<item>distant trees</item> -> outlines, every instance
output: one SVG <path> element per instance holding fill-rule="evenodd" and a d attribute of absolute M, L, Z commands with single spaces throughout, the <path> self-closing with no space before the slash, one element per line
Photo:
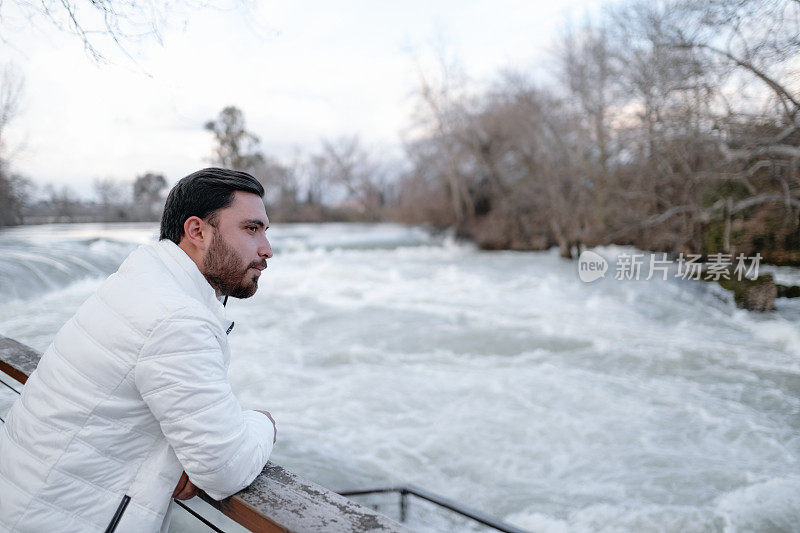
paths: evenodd
<path fill-rule="evenodd" d="M 103 219 L 107 221 L 117 221 L 130 220 L 134 214 L 130 212 L 131 210 L 132 188 L 130 184 L 106 178 L 108 179 L 98 179 L 94 181 L 93 186 L 96 201 L 101 209 Z"/>
<path fill-rule="evenodd" d="M 44 186 L 43 190 L 44 196 L 44 203 L 46 204 L 48 216 L 52 217 L 52 220 L 58 222 L 74 222 L 79 215 L 81 210 L 81 202 L 77 194 L 70 186 L 66 185 L 57 186 L 49 184 Z"/>
<path fill-rule="evenodd" d="M 0 226 L 19 224 L 22 222 L 22 210 L 31 189 L 31 182 L 12 171 L 11 164 L 12 157 L 6 134 L 8 126 L 16 117 L 19 110 L 24 86 L 24 76 L 11 64 L 6 64 L 0 76 Z"/>
<path fill-rule="evenodd" d="M 59 185 L 47 184 L 37 190 L 36 197 L 28 197 L 25 202 L 24 223 L 105 222 L 135 221 L 150 222 L 159 220 L 163 206 L 166 181 L 161 174 L 146 173 L 136 178 L 133 183 L 115 180 L 110 178 L 95 180 L 93 184 L 94 197 L 90 199 L 81 197 L 71 185 L 63 184 Z"/>
<path fill-rule="evenodd" d="M 401 197 L 407 220 L 419 221 L 407 206 L 414 205 L 423 218 L 440 225 L 452 225 L 487 248 L 540 248 L 555 245 L 568 257 L 584 246 L 613 242 L 672 252 L 727 253 L 769 250 L 771 260 L 800 262 L 800 103 L 796 58 L 800 56 L 800 3 L 788 0 L 680 0 L 676 1 L 636 1 L 614 7 L 601 21 L 564 32 L 555 48 L 556 85 L 535 84 L 523 73 L 506 74 L 487 91 L 468 91 L 444 68 L 438 77 L 422 76 L 419 100 L 421 112 L 416 135 L 405 148 L 412 169 L 403 178 Z"/>
<path fill-rule="evenodd" d="M 212 134 L 215 142 L 210 163 L 223 167 L 245 171 L 255 176 L 265 187 L 270 216 L 283 221 L 343 219 L 380 220 L 390 186 L 387 172 L 372 157 L 356 136 L 321 141 L 321 149 L 308 155 L 299 154 L 288 164 L 263 153 L 258 136 L 247 129 L 243 112 L 235 106 L 226 106 L 215 119 L 205 123 L 204 128 Z"/>
<path fill-rule="evenodd" d="M 323 140 L 321 150 L 312 156 L 316 179 L 327 186 L 329 194 L 337 194 L 354 209 L 363 214 L 367 220 L 376 220 L 380 218 L 380 210 L 386 202 L 384 178 L 385 174 L 363 146 L 357 136 L 327 140 Z"/>
<path fill-rule="evenodd" d="M 488 249 L 540 249 L 556 245 L 564 257 L 574 256 L 583 246 L 616 243 L 669 252 L 762 254 L 768 261 L 800 263 L 800 42 L 800 2 L 793 0 L 633 0 L 612 5 L 598 20 L 565 30 L 554 43 L 550 81 L 535 80 L 530 72 L 505 72 L 491 86 L 476 88 L 453 62 L 441 59 L 438 72 L 421 71 L 417 115 L 405 139 L 405 162 L 389 165 L 355 135 L 323 140 L 314 151 L 282 161 L 266 152 L 256 134 L 248 128 L 242 110 L 230 105 L 203 126 L 214 138 L 212 164 L 252 172 L 265 186 L 270 215 L 279 220 L 385 220 L 394 216 L 408 222 L 450 226 Z M 10 172 L 3 128 L 13 116 L 21 85 L 4 83 L 0 99 L 0 208 L 0 224 L 18 221 L 26 184 Z M 137 218 L 156 218 L 167 180 L 155 173 L 138 177 L 132 189 Z M 113 210 L 114 186 L 99 182 L 94 187 L 106 211 Z M 69 208 L 69 195 L 54 188 L 50 193 L 53 204 Z M 124 9 L 111 2 L 92 2 L 87 11 L 109 7 Z"/>
<path fill-rule="evenodd" d="M 144 220 L 159 220 L 164 202 L 164 198 L 163 194 L 167 187 L 167 182 L 163 175 L 155 173 L 149 172 L 137 177 L 133 183 L 133 197 L 134 211 L 137 219 Z"/>
<path fill-rule="evenodd" d="M 296 203 L 297 185 L 293 171 L 276 160 L 267 156 L 261 151 L 259 137 L 247 130 L 243 112 L 235 106 L 227 106 L 219 114 L 217 118 L 206 122 L 204 128 L 213 134 L 215 142 L 211 163 L 221 167 L 247 172 L 255 176 L 265 187 L 267 194 L 265 201 L 282 213 L 293 208 Z"/>
<path fill-rule="evenodd" d="M 17 174 L 5 172 L 0 168 L 0 227 L 4 226 L 21 224 L 23 221 L 23 209 L 29 200 L 32 187 L 31 181 Z"/>
<path fill-rule="evenodd" d="M 800 176 L 797 169 L 800 158 L 800 136 L 794 59 L 800 54 L 800 3 L 783 0 L 705 0 L 669 5 L 636 5 L 636 10 L 618 13 L 614 20 L 628 22 L 620 47 L 623 66 L 650 64 L 650 76 L 644 80 L 635 76 L 636 69 L 623 69 L 640 95 L 633 101 L 643 113 L 644 125 L 630 144 L 641 148 L 635 164 L 621 169 L 629 181 L 633 173 L 650 178 L 629 190 L 650 190 L 650 209 L 630 212 L 638 220 L 629 220 L 610 237 L 636 240 L 657 240 L 661 248 L 701 250 L 706 253 L 769 250 L 770 261 L 800 261 L 798 230 L 800 209 Z M 635 138 L 648 140 L 644 146 Z"/>

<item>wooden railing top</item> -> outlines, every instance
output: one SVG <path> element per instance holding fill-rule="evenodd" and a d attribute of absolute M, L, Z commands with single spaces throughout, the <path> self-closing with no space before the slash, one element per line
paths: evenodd
<path fill-rule="evenodd" d="M 29 375 L 35 370 L 41 356 L 36 350 L 14 340 L 0 335 L 0 371 L 10 376 L 19 382 L 24 384 L 27 380 Z"/>
<path fill-rule="evenodd" d="M 275 532 L 388 532 L 405 532 L 409 531 L 398 523 L 379 513 L 296 475 L 278 465 L 269 462 L 250 486 L 238 493 L 219 502 L 202 493 L 199 497 L 239 524 L 252 531 Z M 41 355 L 35 350 L 10 338 L 0 336 L 0 371 L 24 384 L 37 365 Z"/>
<path fill-rule="evenodd" d="M 241 525 L 252 531 L 331 532 L 404 532 L 408 530 L 396 522 L 381 514 L 298 476 L 273 463 L 267 463 L 262 472 L 249 487 L 229 498 L 218 502 L 203 494 L 204 500 Z"/>

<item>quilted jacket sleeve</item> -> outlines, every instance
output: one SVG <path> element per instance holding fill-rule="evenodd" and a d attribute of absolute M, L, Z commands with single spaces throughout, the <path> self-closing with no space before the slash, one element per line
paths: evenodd
<path fill-rule="evenodd" d="M 268 417 L 256 411 L 243 411 L 229 386 L 221 347 L 207 323 L 185 312 L 172 315 L 156 326 L 143 346 L 135 368 L 135 383 L 141 395 L 160 424 L 162 431 L 192 483 L 217 500 L 231 495 L 248 486 L 261 471 L 271 453 L 273 441 L 273 427 Z"/>

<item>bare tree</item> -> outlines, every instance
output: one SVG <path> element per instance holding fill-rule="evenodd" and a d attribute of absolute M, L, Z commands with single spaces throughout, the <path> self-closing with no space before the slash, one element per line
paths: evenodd
<path fill-rule="evenodd" d="M 561 82 L 566 88 L 570 97 L 564 100 L 566 107 L 571 111 L 576 133 L 580 133 L 582 149 L 575 154 L 584 166 L 583 174 L 591 183 L 593 193 L 590 200 L 593 204 L 594 224 L 602 228 L 610 226 L 615 208 L 612 196 L 618 186 L 615 182 L 615 166 L 618 161 L 619 147 L 611 122 L 612 114 L 618 113 L 619 105 L 623 100 L 621 77 L 623 70 L 620 56 L 614 48 L 614 43 L 607 29 L 602 25 L 589 23 L 577 29 L 569 28 L 555 44 L 556 63 L 560 73 Z"/>
<path fill-rule="evenodd" d="M 317 179 L 327 184 L 329 188 L 338 187 L 343 191 L 345 199 L 354 202 L 359 210 L 369 218 L 377 218 L 379 209 L 385 204 L 385 187 L 384 172 L 362 145 L 357 136 L 352 136 L 323 141 L 321 152 L 312 157 L 313 164 Z"/>
<path fill-rule="evenodd" d="M 560 82 L 550 86 L 532 84 L 523 73 L 504 77 L 488 91 L 471 91 L 444 67 L 439 75 L 420 75 L 420 111 L 406 151 L 411 168 L 402 178 L 401 211 L 407 220 L 425 219 L 452 226 L 488 248 L 540 248 L 556 244 L 566 258 L 582 246 L 614 241 L 656 250 L 706 253 L 770 251 L 773 261 L 800 261 L 800 119 L 798 109 L 796 59 L 800 54 L 800 2 L 785 0 L 634 0 L 611 8 L 599 21 L 564 33 L 555 50 Z"/>
<path fill-rule="evenodd" d="M 266 191 L 265 199 L 270 208 L 270 215 L 274 214 L 276 219 L 285 220 L 292 218 L 292 213 L 296 208 L 298 200 L 299 188 L 297 180 L 297 161 L 290 166 L 285 165 L 273 158 L 264 156 L 258 167 L 254 171 L 255 175 L 264 186 Z"/>
<path fill-rule="evenodd" d="M 78 213 L 80 202 L 78 197 L 74 190 L 68 185 L 64 185 L 57 187 L 52 184 L 46 184 L 43 189 L 45 200 L 49 206 L 48 212 L 53 216 L 57 222 L 73 222 Z"/>
<path fill-rule="evenodd" d="M 5 133 L 8 126 L 16 117 L 20 109 L 24 87 L 24 77 L 14 64 L 9 63 L 4 66 L 0 80 L 0 160 L 5 161 L 8 159 L 8 147 Z"/>
<path fill-rule="evenodd" d="M 668 4 L 636 2 L 623 10 L 617 18 L 617 27 L 624 28 L 628 64 L 640 67 L 625 69 L 633 88 L 638 90 L 646 111 L 649 160 L 634 175 L 647 176 L 651 201 L 645 212 L 639 212 L 640 228 L 648 227 L 653 220 L 661 220 L 656 230 L 663 235 L 665 228 L 672 227 L 675 235 L 687 235 L 693 249 L 733 251 L 732 231 L 756 213 L 753 208 L 763 204 L 759 217 L 767 213 L 790 233 L 797 227 L 797 168 L 800 161 L 800 129 L 797 92 L 792 90 L 792 61 L 800 51 L 800 3 L 784 0 L 707 0 L 673 2 Z M 746 247 L 760 246 L 755 240 L 739 244 Z M 645 193 L 647 187 L 632 187 Z M 653 75 L 645 78 L 650 66 Z"/>
<path fill-rule="evenodd" d="M 773 101 L 783 114 L 788 122 L 793 123 L 800 112 L 800 98 L 797 94 L 796 77 L 796 65 L 790 64 L 800 51 L 800 2 L 793 0 L 710 0 L 690 1 L 684 0 L 676 4 L 676 18 L 666 44 L 673 47 L 696 50 L 703 53 L 710 69 L 714 70 L 717 75 L 740 76 L 749 77 L 772 94 Z"/>
<path fill-rule="evenodd" d="M 167 187 L 167 183 L 163 175 L 156 173 L 149 172 L 137 177 L 133 183 L 133 199 L 137 215 L 142 220 L 158 220 L 163 204 L 163 193 Z"/>
<path fill-rule="evenodd" d="M 433 50 L 435 69 L 425 70 L 419 57 L 415 58 L 419 83 L 419 87 L 415 126 L 417 131 L 422 130 L 428 144 L 436 147 L 437 157 L 441 164 L 441 175 L 455 225 L 459 226 L 474 215 L 474 206 L 458 163 L 459 145 L 453 134 L 461 129 L 466 119 L 467 98 L 465 92 L 468 80 L 459 62 L 455 57 L 449 56 L 444 45 L 440 42 Z M 410 146 L 420 147 L 419 143 L 410 143 Z"/>
<path fill-rule="evenodd" d="M 212 9 L 211 5 L 202 1 L 188 0 L 170 0 L 166 1 L 144 0 L 42 0 L 35 2 L 27 0 L 13 0 L 0 3 L 0 21 L 7 22 L 13 15 L 23 20 L 26 25 L 36 24 L 42 21 L 51 28 L 76 36 L 83 44 L 88 55 L 97 61 L 105 60 L 108 49 L 114 47 L 130 57 L 128 47 L 133 43 L 149 38 L 161 42 L 162 29 L 173 19 L 186 19 L 190 10 L 199 8 Z M 216 10 L 249 8 L 250 0 L 230 0 L 227 6 L 217 3 Z M 0 40 L 5 40 L 1 31 Z"/>
<path fill-rule="evenodd" d="M 11 165 L 12 154 L 8 144 L 6 133 L 8 126 L 16 117 L 19 111 L 24 87 L 24 77 L 12 64 L 8 64 L 4 67 L 0 80 L 0 226 L 22 223 L 22 210 L 26 202 L 27 193 L 30 188 L 30 182 L 13 172 Z"/>
<path fill-rule="evenodd" d="M 120 182 L 110 178 L 95 180 L 93 186 L 96 199 L 103 211 L 102 216 L 105 221 L 125 220 L 129 215 L 129 211 L 131 207 L 131 196 L 130 192 L 132 188 L 130 184 Z"/>
<path fill-rule="evenodd" d="M 219 114 L 216 120 L 207 121 L 204 127 L 214 135 L 216 145 L 211 162 L 226 168 L 253 173 L 266 162 L 265 158 L 259 147 L 260 142 L 259 137 L 247 130 L 243 112 L 235 106 L 227 106 Z"/>

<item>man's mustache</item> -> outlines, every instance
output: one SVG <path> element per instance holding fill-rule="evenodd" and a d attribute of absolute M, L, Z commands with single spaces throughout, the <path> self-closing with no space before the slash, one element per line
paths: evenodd
<path fill-rule="evenodd" d="M 267 262 L 264 258 L 264 260 L 252 262 L 248 267 L 248 269 L 251 268 L 257 268 L 266 269 L 267 267 Z"/>

